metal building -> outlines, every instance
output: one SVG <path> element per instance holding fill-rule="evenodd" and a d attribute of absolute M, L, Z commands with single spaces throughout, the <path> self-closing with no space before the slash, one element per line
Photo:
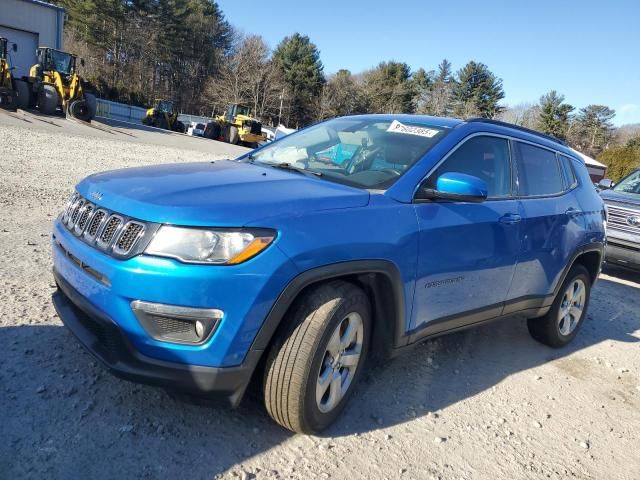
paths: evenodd
<path fill-rule="evenodd" d="M 0 36 L 4 37 L 18 46 L 16 52 L 9 48 L 11 66 L 15 67 L 14 76 L 19 77 L 27 75 L 31 66 L 37 62 L 35 49 L 40 46 L 46 46 L 59 49 L 63 49 L 64 8 L 36 0 L 0 0 Z"/>

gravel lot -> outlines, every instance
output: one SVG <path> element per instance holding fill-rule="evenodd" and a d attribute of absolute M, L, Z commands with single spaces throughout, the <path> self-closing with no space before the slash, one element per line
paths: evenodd
<path fill-rule="evenodd" d="M 122 125 L 92 128 L 62 119 L 0 113 L 0 369 L 0 478 L 104 479 L 119 478 L 315 478 L 518 479 L 523 478 L 640 479 L 640 275 L 618 270 L 606 272 L 594 289 L 587 323 L 572 346 L 559 352 L 537 344 L 529 337 L 523 320 L 515 319 L 448 336 L 419 346 L 410 354 L 369 372 L 340 421 L 322 437 L 292 435 L 270 421 L 258 399 L 248 397 L 236 411 L 219 402 L 190 402 L 170 396 L 162 390 L 120 381 L 104 371 L 62 326 L 49 300 L 54 289 L 49 248 L 51 224 L 75 183 L 87 174 L 101 170 L 145 164 L 219 158 L 239 153 L 238 147 Z"/>

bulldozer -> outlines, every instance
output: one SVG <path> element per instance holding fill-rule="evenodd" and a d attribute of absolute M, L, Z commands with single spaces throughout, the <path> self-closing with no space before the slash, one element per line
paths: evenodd
<path fill-rule="evenodd" d="M 142 121 L 144 125 L 156 127 L 181 133 L 185 133 L 185 126 L 182 122 L 178 120 L 178 114 L 171 100 L 156 99 L 154 107 L 148 109 Z"/>
<path fill-rule="evenodd" d="M 82 79 L 77 72 L 77 56 L 67 52 L 47 47 L 41 47 L 36 50 L 38 60 L 37 64 L 31 67 L 29 76 L 15 81 L 18 93 L 19 108 L 36 108 L 44 114 L 55 114 L 59 109 L 64 115 L 88 122 L 95 117 L 96 109 L 96 99 L 95 94 L 91 92 L 91 85 Z M 80 64 L 84 67 L 84 61 L 80 59 Z"/>
<path fill-rule="evenodd" d="M 0 107 L 12 110 L 15 110 L 17 106 L 17 91 L 16 93 L 13 77 L 11 72 L 13 69 L 9 63 L 8 55 L 9 51 L 8 49 L 9 41 L 5 37 L 0 37 Z M 16 44 L 12 42 L 12 49 L 15 53 L 17 49 Z"/>
<path fill-rule="evenodd" d="M 242 144 L 246 146 L 254 148 L 261 142 L 266 141 L 267 137 L 262 131 L 262 126 L 261 122 L 252 116 L 250 107 L 240 104 L 231 104 L 227 108 L 224 114 L 217 117 L 207 127 L 205 131 L 205 137 L 222 141 L 233 144 Z"/>

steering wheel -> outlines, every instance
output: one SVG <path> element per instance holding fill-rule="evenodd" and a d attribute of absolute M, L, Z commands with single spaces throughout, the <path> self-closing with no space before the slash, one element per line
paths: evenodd
<path fill-rule="evenodd" d="M 354 154 L 349 163 L 345 169 L 345 174 L 351 175 L 356 173 L 365 169 L 364 167 L 367 161 L 371 156 L 380 151 L 382 147 L 378 146 L 370 147 L 362 147 Z"/>

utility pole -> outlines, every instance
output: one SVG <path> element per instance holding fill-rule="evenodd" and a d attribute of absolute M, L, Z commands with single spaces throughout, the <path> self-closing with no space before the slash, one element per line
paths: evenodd
<path fill-rule="evenodd" d="M 280 96 L 280 105 L 278 119 L 278 125 L 282 124 L 281 123 L 281 119 L 283 106 L 284 90 L 285 92 L 284 87 Z"/>

